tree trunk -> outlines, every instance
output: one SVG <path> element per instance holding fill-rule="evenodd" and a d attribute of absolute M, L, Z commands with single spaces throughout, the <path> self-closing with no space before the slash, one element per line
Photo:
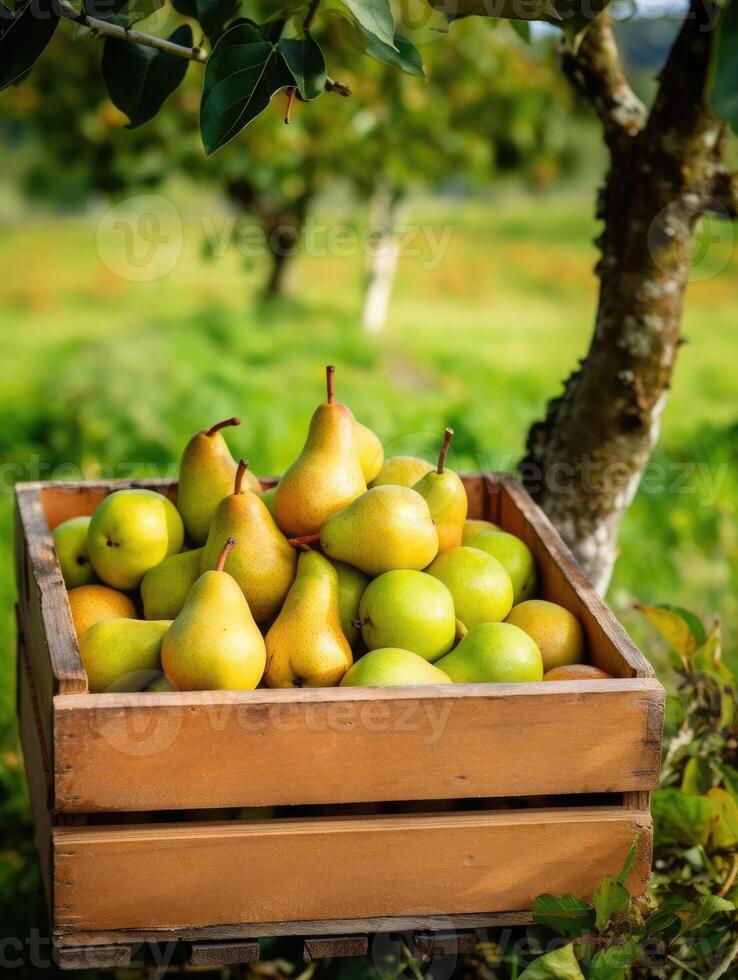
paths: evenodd
<path fill-rule="evenodd" d="M 716 12 L 695 1 L 662 73 L 657 98 L 648 117 L 629 87 L 622 72 L 608 14 L 601 15 L 590 28 L 576 54 L 568 50 L 563 53 L 563 68 L 575 87 L 592 102 L 602 121 L 612 163 L 599 199 L 598 216 L 604 223 L 599 264 L 600 294 L 594 334 L 586 357 L 565 383 L 563 394 L 549 403 L 545 419 L 530 428 L 526 456 L 519 466 L 525 483 L 570 546 L 586 574 L 601 592 L 607 588 L 616 555 L 617 532 L 656 442 L 678 348 L 682 304 L 697 221 L 707 209 L 721 207 L 714 199 L 729 176 L 720 167 L 723 128 L 705 105 L 704 95 L 713 31 L 705 31 L 704 20 Z M 734 200 L 725 212 L 734 215 Z"/>
<path fill-rule="evenodd" d="M 400 196 L 388 183 L 383 181 L 378 184 L 370 203 L 369 224 L 371 231 L 371 251 L 367 257 L 365 291 L 362 319 L 364 330 L 372 335 L 382 332 L 386 323 L 399 256 L 399 244 L 396 239 L 397 214 Z"/>

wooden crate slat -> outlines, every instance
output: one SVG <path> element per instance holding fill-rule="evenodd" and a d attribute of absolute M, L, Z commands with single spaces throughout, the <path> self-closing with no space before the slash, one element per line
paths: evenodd
<path fill-rule="evenodd" d="M 187 957 L 188 964 L 194 967 L 220 967 L 258 961 L 260 956 L 259 942 L 249 941 L 234 942 L 228 941 L 220 941 L 218 942 L 197 942 L 188 944 Z"/>
<path fill-rule="evenodd" d="M 153 924 L 167 928 L 303 918 L 353 918 L 404 914 L 419 909 L 447 914 L 529 909 L 541 889 L 541 868 L 545 868 L 546 888 L 555 894 L 569 891 L 583 898 L 589 897 L 604 874 L 618 872 L 639 830 L 641 843 L 628 884 L 636 895 L 644 892 L 649 872 L 643 839 L 651 833 L 650 817 L 620 808 L 580 808 L 443 815 L 306 819 L 152 826 L 56 828 L 53 833 L 54 878 L 56 882 L 54 919 L 57 930 L 145 929 Z"/>
<path fill-rule="evenodd" d="M 653 679 L 557 683 L 538 685 L 461 685 L 435 688 L 353 689 L 69 696 L 55 699 L 56 808 L 60 811 L 141 810 L 206 807 L 333 803 L 384 800 L 592 793 L 647 789 L 657 785 L 660 760 L 660 736 L 653 719 L 661 719 L 663 691 Z"/>
<path fill-rule="evenodd" d="M 442 932 L 417 933 L 414 938 L 414 944 L 416 952 L 425 956 L 460 955 L 469 955 L 473 953 L 478 941 L 476 932 L 470 931 L 442 931 Z"/>
<path fill-rule="evenodd" d="M 129 967 L 131 960 L 131 947 L 126 945 L 111 945 L 107 946 L 94 946 L 68 947 L 59 949 L 56 954 L 58 965 L 63 970 L 121 969 Z"/>
<path fill-rule="evenodd" d="M 306 938 L 303 944 L 303 959 L 307 962 L 327 958 L 366 956 L 368 952 L 369 945 L 367 936 L 323 936 Z"/>

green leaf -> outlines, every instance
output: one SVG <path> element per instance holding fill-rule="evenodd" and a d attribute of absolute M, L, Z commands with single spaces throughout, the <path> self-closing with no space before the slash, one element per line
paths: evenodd
<path fill-rule="evenodd" d="M 622 869 L 617 879 L 617 882 L 624 885 L 632 869 L 638 849 L 640 833 L 637 833 L 627 855 Z"/>
<path fill-rule="evenodd" d="M 129 117 L 128 128 L 135 128 L 154 118 L 164 102 L 176 89 L 184 78 L 188 65 L 186 59 L 145 46 L 106 37 L 102 59 L 102 75 L 109 96 L 114 105 Z M 193 40 L 191 28 L 187 25 L 182 25 L 168 39 L 173 43 L 191 47 Z"/>
<path fill-rule="evenodd" d="M 697 932 L 713 918 L 717 915 L 730 912 L 735 910 L 735 906 L 732 902 L 720 897 L 712 895 L 703 895 L 695 902 L 685 907 L 680 914 L 682 921 L 682 926 L 679 932 L 679 936 L 685 936 Z"/>
<path fill-rule="evenodd" d="M 713 109 L 717 115 L 730 124 L 734 131 L 738 134 L 738 0 L 729 0 L 719 19 L 713 49 L 713 58 L 709 99 Z"/>
<path fill-rule="evenodd" d="M 279 48 L 292 75 L 300 96 L 303 100 L 308 101 L 314 100 L 324 93 L 326 80 L 326 64 L 322 50 L 309 31 L 305 31 L 304 39 L 286 39 L 279 41 Z"/>
<path fill-rule="evenodd" d="M 394 34 L 394 48 L 379 40 L 374 36 L 362 30 L 367 40 L 366 53 L 374 59 L 391 67 L 397 68 L 417 77 L 425 78 L 425 71 L 420 53 L 415 46 L 400 34 Z"/>
<path fill-rule="evenodd" d="M 551 952 L 545 954 L 537 959 L 520 974 L 518 980 L 585 980 L 575 955 L 573 945 L 569 944 Z"/>
<path fill-rule="evenodd" d="M 654 820 L 656 842 L 660 845 L 704 846 L 709 838 L 714 812 L 712 803 L 708 797 L 689 795 L 673 787 L 664 787 L 654 792 L 652 800 L 652 813 Z"/>
<path fill-rule="evenodd" d="M 665 900 L 663 904 L 660 908 L 649 915 L 646 922 L 645 934 L 648 936 L 656 935 L 666 931 L 680 921 L 678 914 L 681 910 L 685 908 L 689 903 L 679 895 L 671 894 Z"/>
<path fill-rule="evenodd" d="M 714 812 L 713 823 L 710 835 L 710 843 L 713 848 L 729 850 L 738 846 L 738 803 L 727 790 L 720 788 L 715 788 L 710 790 L 707 796 L 712 804 Z"/>
<path fill-rule="evenodd" d="M 248 23 L 241 23 L 229 29 L 217 42 L 206 64 L 203 93 L 200 114 L 200 130 L 207 157 L 211 155 L 241 132 L 244 127 L 266 109 L 274 95 L 285 88 L 295 86 L 295 81 L 279 48 L 264 38 L 258 29 Z"/>
<path fill-rule="evenodd" d="M 640 611 L 661 634 L 669 645 L 684 661 L 688 661 L 705 638 L 704 630 L 699 620 L 692 614 L 678 607 L 671 607 L 666 605 L 650 606 L 635 604 L 635 608 Z"/>
<path fill-rule="evenodd" d="M 198 21 L 204 32 L 210 39 L 215 41 L 222 35 L 227 21 L 236 15 L 239 8 L 239 0 L 172 0 L 174 8 L 179 12 Z"/>
<path fill-rule="evenodd" d="M 510 25 L 515 33 L 519 36 L 524 43 L 529 44 L 531 43 L 531 34 L 530 23 L 527 21 L 514 19 L 510 21 Z"/>
<path fill-rule="evenodd" d="M 738 804 L 738 772 L 729 766 L 719 762 L 718 767 L 721 774 L 727 790 Z"/>
<path fill-rule="evenodd" d="M 596 913 L 595 927 L 600 933 L 605 930 L 616 913 L 627 907 L 630 901 L 630 895 L 624 885 L 613 875 L 606 875 L 599 884 L 593 896 L 592 903 Z"/>
<path fill-rule="evenodd" d="M 587 974 L 587 980 L 625 980 L 626 970 L 638 957 L 641 951 L 635 939 L 630 939 L 623 945 L 613 945 L 606 949 L 598 951 L 593 958 L 592 962 Z"/>
<path fill-rule="evenodd" d="M 570 894 L 559 896 L 544 893 L 535 900 L 533 908 L 533 916 L 535 921 L 566 937 L 575 938 L 589 932 L 594 926 L 595 914 L 591 905 Z"/>
<path fill-rule="evenodd" d="M 702 795 L 707 793 L 712 787 L 715 780 L 713 770 L 709 760 L 705 758 L 695 756 L 688 760 L 682 773 L 681 791 L 691 795 Z"/>
<path fill-rule="evenodd" d="M 20 7 L 12 14 L 4 7 L 0 7 L 0 90 L 18 81 L 29 72 L 52 38 L 59 22 L 59 18 L 50 0 L 34 0 Z"/>
<path fill-rule="evenodd" d="M 394 47 L 395 24 L 389 0 L 342 0 L 343 4 L 352 14 L 363 31 L 375 37 L 380 41 L 392 48 Z"/>
<path fill-rule="evenodd" d="M 83 6 L 84 12 L 93 17 L 118 26 L 127 27 L 150 16 L 164 5 L 165 0 L 85 0 Z"/>

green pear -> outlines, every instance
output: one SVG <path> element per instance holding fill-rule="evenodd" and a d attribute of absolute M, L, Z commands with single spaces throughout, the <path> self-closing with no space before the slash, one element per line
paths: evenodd
<path fill-rule="evenodd" d="M 448 652 L 454 645 L 456 633 L 456 621 L 453 597 L 441 581 L 421 571 L 411 570 L 394 570 L 384 573 L 372 581 L 362 596 L 359 613 L 362 637 L 369 650 L 393 647 L 410 651 L 432 663 Z"/>
<path fill-rule="evenodd" d="M 369 428 L 356 420 L 354 421 L 357 450 L 365 481 L 367 484 L 377 476 L 381 469 L 384 461 L 384 451 L 380 438 Z"/>
<path fill-rule="evenodd" d="M 171 621 L 148 621 L 118 618 L 100 621 L 89 627 L 79 639 L 80 654 L 87 676 L 90 693 L 101 693 L 115 691 L 135 691 L 147 689 L 161 675 L 161 661 L 160 656 L 163 640 L 171 625 Z"/>
<path fill-rule="evenodd" d="M 461 545 L 463 525 L 466 518 L 468 503 L 465 487 L 459 476 L 445 466 L 446 458 L 454 430 L 446 427 L 443 442 L 436 469 L 428 472 L 415 484 L 414 489 L 426 499 L 430 512 L 435 524 L 439 542 L 439 554 Z"/>
<path fill-rule="evenodd" d="M 261 497 L 262 501 L 267 508 L 274 521 L 276 522 L 276 495 L 277 485 L 261 492 Z"/>
<path fill-rule="evenodd" d="M 328 557 L 347 562 L 373 577 L 394 569 L 424 569 L 438 553 L 438 536 L 426 502 L 423 497 L 411 488 L 393 485 L 386 485 L 370 489 L 325 522 L 320 532 L 320 546 Z"/>
<path fill-rule="evenodd" d="M 513 600 L 514 604 L 530 599 L 535 593 L 537 586 L 536 564 L 532 552 L 522 540 L 514 535 L 500 530 L 486 530 L 468 539 L 468 546 L 484 551 L 495 558 L 505 567 L 511 579 L 514 596 Z"/>
<path fill-rule="evenodd" d="M 464 522 L 462 533 L 462 545 L 468 544 L 469 539 L 484 531 L 491 530 L 500 530 L 498 525 L 486 520 L 478 519 L 473 519 L 467 518 Z"/>
<path fill-rule="evenodd" d="M 415 653 L 401 648 L 388 647 L 374 650 L 366 654 L 351 667 L 341 682 L 341 686 L 346 687 L 406 686 L 446 684 L 452 683 L 449 677 L 440 669 Z"/>
<path fill-rule="evenodd" d="M 384 485 L 399 485 L 409 487 L 413 487 L 423 476 L 434 468 L 433 464 L 420 458 L 406 455 L 399 455 L 385 460 L 380 470 L 370 483 L 372 487 Z"/>
<path fill-rule="evenodd" d="M 359 617 L 360 602 L 363 594 L 371 579 L 354 567 L 343 562 L 333 560 L 331 563 L 338 574 L 339 602 L 339 610 L 342 629 L 351 646 L 355 647 L 360 637 L 360 631 L 354 623 Z"/>
<path fill-rule="evenodd" d="M 96 578 L 94 569 L 90 561 L 87 548 L 87 537 L 90 520 L 90 516 L 79 516 L 68 519 L 57 526 L 52 533 L 52 537 L 56 553 L 67 590 L 94 582 Z"/>
<path fill-rule="evenodd" d="M 124 591 L 137 588 L 147 571 L 157 565 L 166 557 L 181 551 L 184 539 L 184 530 L 181 517 L 172 503 L 162 494 L 147 489 L 125 489 L 110 493 L 96 509 L 89 523 L 87 545 L 91 562 L 99 578 L 109 586 Z"/>
<path fill-rule="evenodd" d="M 180 460 L 177 505 L 190 541 L 201 546 L 206 540 L 213 514 L 218 503 L 232 491 L 237 465 L 230 452 L 221 432 L 223 428 L 240 425 L 239 418 L 229 418 L 195 434 L 186 445 Z M 250 473 L 248 477 L 249 488 L 258 493 L 260 487 L 257 478 Z"/>
<path fill-rule="evenodd" d="M 534 641 L 523 630 L 508 623 L 488 622 L 473 627 L 466 634 L 455 649 L 435 664 L 448 675 L 454 683 L 485 683 L 489 682 L 510 683 L 543 681 L 543 660 L 539 649 Z"/>
<path fill-rule="evenodd" d="M 452 594 L 457 618 L 469 629 L 481 623 L 503 621 L 513 607 L 513 587 L 509 576 L 503 565 L 496 559 L 482 551 L 463 545 L 439 555 L 427 570 L 429 574 L 441 580 Z"/>
<path fill-rule="evenodd" d="M 287 535 L 302 536 L 317 533 L 328 518 L 366 491 L 366 483 L 357 449 L 354 417 L 348 408 L 335 400 L 333 387 L 334 369 L 329 365 L 326 370 L 327 386 L 327 401 L 318 407 L 312 417 L 306 442 L 298 458 L 281 478 L 277 488 L 275 504 L 278 525 Z"/>
<path fill-rule="evenodd" d="M 241 460 L 236 473 L 233 492 L 219 503 L 215 511 L 201 560 L 201 571 L 215 568 L 224 545 L 230 536 L 239 540 L 239 547 L 233 550 L 226 562 L 225 569 L 235 580 L 243 592 L 256 623 L 271 620 L 279 611 L 295 576 L 297 554 L 277 526 L 259 495 L 241 486 L 247 469 L 247 460 Z"/>
<path fill-rule="evenodd" d="M 203 547 L 169 556 L 145 574 L 140 587 L 145 620 L 174 619 L 182 609 L 190 590 L 200 574 L 200 566 Z"/>
<path fill-rule="evenodd" d="M 324 556 L 314 551 L 307 551 L 300 554 L 296 578 L 287 596 L 281 611 L 266 635 L 267 664 L 265 675 L 266 684 L 271 688 L 312 687 L 336 686 L 351 665 L 353 659 L 350 645 L 341 628 L 338 575 L 335 569 Z"/>
<path fill-rule="evenodd" d="M 223 568 L 229 553 L 235 543 L 231 537 L 224 545 L 215 569 L 204 572 L 192 587 L 182 610 L 175 620 L 163 641 L 161 658 L 164 671 L 173 688 L 183 691 L 204 690 L 254 690 L 263 676 L 266 658 L 264 641 L 241 589 L 235 581 Z"/>

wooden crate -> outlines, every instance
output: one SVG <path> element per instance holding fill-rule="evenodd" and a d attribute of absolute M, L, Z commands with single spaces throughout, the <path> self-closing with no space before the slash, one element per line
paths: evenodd
<path fill-rule="evenodd" d="M 91 513 L 107 493 L 131 485 L 155 488 L 176 500 L 176 485 L 165 481 L 21 484 L 17 488 L 16 570 L 18 587 L 20 729 L 53 936 L 64 965 L 107 962 L 119 966 L 131 944 L 175 939 L 191 942 L 193 963 L 253 958 L 258 936 L 304 936 L 306 957 L 365 950 L 368 933 L 418 929 L 429 949 L 451 943 L 426 934 L 459 929 L 468 945 L 470 929 L 527 921 L 534 897 L 544 891 L 589 897 L 602 875 L 619 870 L 635 837 L 639 851 L 627 884 L 635 895 L 645 891 L 650 870 L 652 833 L 648 796 L 659 780 L 664 694 L 648 663 L 577 568 L 557 533 L 513 478 L 494 474 L 465 476 L 471 516 L 489 518 L 522 538 L 536 555 L 542 595 L 571 609 L 585 626 L 591 660 L 614 678 L 595 682 L 186 693 L 89 694 L 50 530 L 69 517 Z M 238 815 L 246 807 L 278 807 L 267 819 Z"/>

